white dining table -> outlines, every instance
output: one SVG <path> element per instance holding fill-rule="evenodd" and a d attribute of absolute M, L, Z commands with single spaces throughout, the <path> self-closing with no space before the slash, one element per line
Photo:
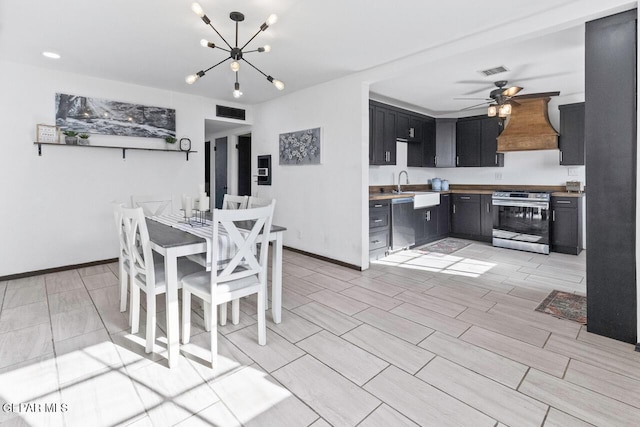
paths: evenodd
<path fill-rule="evenodd" d="M 179 335 L 180 331 L 177 271 L 177 258 L 192 255 L 208 252 L 206 239 L 148 218 L 146 220 L 152 249 L 163 256 L 165 261 L 166 299 L 167 332 L 168 364 L 170 368 L 177 364 L 179 356 Z M 272 224 L 269 239 L 273 246 L 272 261 L 272 299 L 271 310 L 273 322 L 277 324 L 281 322 L 282 298 L 282 267 L 283 245 L 283 234 L 286 228 Z"/>

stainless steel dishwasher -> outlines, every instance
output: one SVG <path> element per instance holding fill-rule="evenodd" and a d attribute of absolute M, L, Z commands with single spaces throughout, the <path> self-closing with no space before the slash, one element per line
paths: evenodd
<path fill-rule="evenodd" d="M 412 198 L 396 198 L 391 200 L 392 212 L 392 251 L 396 251 L 407 248 L 415 244 L 414 217 L 414 206 Z"/>

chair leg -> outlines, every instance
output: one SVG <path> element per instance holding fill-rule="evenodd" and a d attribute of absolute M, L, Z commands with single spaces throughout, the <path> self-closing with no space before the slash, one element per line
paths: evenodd
<path fill-rule="evenodd" d="M 127 289 L 128 275 L 123 263 L 121 261 L 119 264 L 120 292 L 120 312 L 126 311 L 127 301 L 127 294 L 128 290 Z"/>
<path fill-rule="evenodd" d="M 217 354 L 217 349 L 218 345 L 217 340 L 217 324 L 216 320 L 217 314 L 217 305 L 213 304 L 210 304 L 211 308 L 210 317 L 209 319 L 211 323 L 211 328 L 210 332 L 211 340 L 211 364 L 212 368 L 216 368 Z"/>
<path fill-rule="evenodd" d="M 267 287 L 263 284 L 260 289 L 257 296 L 257 310 L 258 332 L 258 341 L 259 345 L 266 345 L 266 318 L 265 301 L 264 294 L 266 294 L 265 289 Z"/>
<path fill-rule="evenodd" d="M 190 326 L 191 314 L 191 293 L 184 288 L 183 287 L 182 294 L 182 324 L 183 322 L 182 331 L 182 343 L 185 344 L 189 343 L 190 337 L 190 332 L 191 324 Z"/>
<path fill-rule="evenodd" d="M 232 301 L 232 324 L 236 326 L 239 322 L 240 312 L 240 299 L 238 298 Z"/>
<path fill-rule="evenodd" d="M 153 350 L 153 347 L 155 342 L 156 324 L 156 295 L 149 290 L 147 285 L 146 295 L 147 293 L 147 314 L 146 337 L 146 345 L 145 352 L 150 354 Z"/>
<path fill-rule="evenodd" d="M 220 324 L 221 326 L 225 326 L 227 321 L 227 303 L 223 303 L 218 306 L 220 310 L 219 318 Z"/>
<path fill-rule="evenodd" d="M 140 287 L 133 285 L 131 291 L 131 300 L 130 307 L 131 305 L 130 313 L 131 333 L 135 334 L 139 332 L 140 303 Z"/>
<path fill-rule="evenodd" d="M 204 301 L 202 301 L 204 316 L 204 321 L 205 331 L 209 332 L 211 329 L 211 304 Z"/>

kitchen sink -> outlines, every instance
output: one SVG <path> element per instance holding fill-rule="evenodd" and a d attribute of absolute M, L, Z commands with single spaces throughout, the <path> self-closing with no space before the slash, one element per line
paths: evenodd
<path fill-rule="evenodd" d="M 414 192 L 414 209 L 424 208 L 425 207 L 439 205 L 440 203 L 440 192 Z"/>

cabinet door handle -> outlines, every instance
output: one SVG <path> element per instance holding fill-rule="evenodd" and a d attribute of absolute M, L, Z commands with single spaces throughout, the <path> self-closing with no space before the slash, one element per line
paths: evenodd
<path fill-rule="evenodd" d="M 379 208 L 383 206 L 382 204 L 375 204 L 374 206 L 375 208 Z"/>
<path fill-rule="evenodd" d="M 430 211 L 427 211 L 426 214 L 426 221 L 430 221 L 431 220 L 430 215 Z"/>
<path fill-rule="evenodd" d="M 381 219 L 376 219 L 372 222 L 377 223 L 384 221 Z"/>
<path fill-rule="evenodd" d="M 559 204 L 570 204 L 571 202 L 572 201 L 561 200 L 557 200 L 556 203 Z"/>
<path fill-rule="evenodd" d="M 486 212 L 489 213 L 490 211 L 490 204 L 488 203 L 486 203 Z"/>
<path fill-rule="evenodd" d="M 376 244 L 376 243 L 380 243 L 380 240 L 374 240 L 372 241 L 371 242 L 371 243 Z"/>
<path fill-rule="evenodd" d="M 469 200 L 470 198 L 470 196 L 461 196 L 460 199 L 463 200 Z"/>
<path fill-rule="evenodd" d="M 561 164 L 563 160 L 563 153 L 560 149 L 559 154 L 559 160 Z"/>
<path fill-rule="evenodd" d="M 434 165 L 437 166 L 437 156 L 434 156 Z"/>
<path fill-rule="evenodd" d="M 453 208 L 453 214 L 457 213 L 456 212 L 456 206 L 454 203 Z"/>
<path fill-rule="evenodd" d="M 498 165 L 498 156 L 496 153 L 495 158 L 495 163 L 493 164 Z"/>
<path fill-rule="evenodd" d="M 456 156 L 456 166 L 460 165 L 459 164 L 459 156 Z"/>
<path fill-rule="evenodd" d="M 555 222 L 555 210 L 552 210 L 552 221 Z"/>

